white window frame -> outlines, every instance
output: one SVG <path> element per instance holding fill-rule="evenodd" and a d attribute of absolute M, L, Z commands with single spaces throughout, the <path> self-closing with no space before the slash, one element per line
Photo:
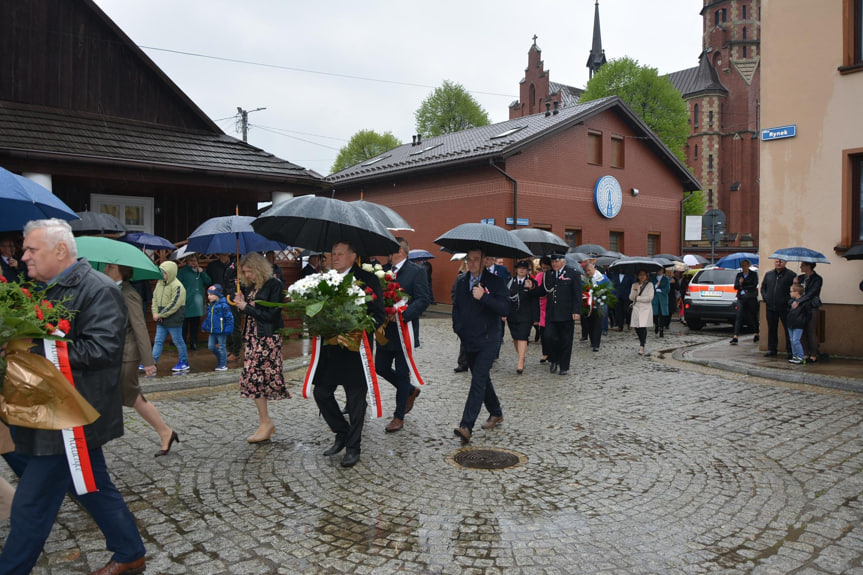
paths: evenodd
<path fill-rule="evenodd" d="M 90 200 L 91 210 L 95 212 L 102 212 L 102 206 L 108 206 L 117 208 L 117 213 L 124 214 L 126 207 L 135 207 L 142 208 L 143 218 L 143 223 L 138 225 L 128 224 L 125 220 L 125 215 L 119 218 L 124 224 L 129 232 L 143 232 L 152 234 L 154 229 L 154 199 L 151 197 L 127 196 L 102 194 L 90 194 Z"/>

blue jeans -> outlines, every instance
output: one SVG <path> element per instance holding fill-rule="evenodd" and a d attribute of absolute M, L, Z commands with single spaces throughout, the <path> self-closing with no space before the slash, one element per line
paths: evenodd
<path fill-rule="evenodd" d="M 162 353 L 164 343 L 169 333 L 175 346 L 177 347 L 179 356 L 179 363 L 188 363 L 188 358 L 187 349 L 182 334 L 182 326 L 170 327 L 166 327 L 160 324 L 157 324 L 153 347 L 153 355 L 154 359 L 157 364 Z"/>
<path fill-rule="evenodd" d="M 483 404 L 492 416 L 502 416 L 502 411 L 500 403 L 493 386 L 490 376 L 490 370 L 500 346 L 485 346 L 485 348 L 475 351 L 467 351 L 466 355 L 471 374 L 471 382 L 468 397 L 464 409 L 460 425 L 472 431 Z"/>
<path fill-rule="evenodd" d="M 13 499 L 9 532 L 0 557 L 0 574 L 29 574 L 41 553 L 66 493 L 74 493 L 74 487 L 65 455 L 39 456 L 19 455 L 23 464 L 19 482 Z M 132 562 L 144 556 L 146 551 L 134 518 L 125 503 L 122 496 L 112 482 L 107 470 L 105 459 L 101 448 L 89 450 L 90 458 L 98 491 L 81 496 L 74 496 L 91 515 L 105 537 L 107 549 L 113 552 L 112 559 L 120 563 Z"/>
<path fill-rule="evenodd" d="M 208 340 L 208 349 L 217 357 L 217 367 L 222 367 L 227 365 L 227 350 L 226 348 L 228 335 L 227 333 L 219 334 L 214 334 L 210 333 Z"/>
<path fill-rule="evenodd" d="M 789 328 L 788 331 L 791 344 L 792 355 L 796 357 L 803 358 L 805 357 L 803 346 L 801 340 L 804 330 L 803 328 Z"/>

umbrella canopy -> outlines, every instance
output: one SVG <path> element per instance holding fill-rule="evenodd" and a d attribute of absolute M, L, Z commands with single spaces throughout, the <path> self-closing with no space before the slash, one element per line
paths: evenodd
<path fill-rule="evenodd" d="M 292 198 L 274 205 L 258 217 L 253 223 L 253 228 L 265 237 L 294 246 L 320 251 L 329 251 L 337 241 L 348 241 L 354 246 L 360 256 L 369 256 L 395 253 L 401 247 L 386 227 L 353 202 L 347 202 L 331 198 L 309 195 Z"/>
<path fill-rule="evenodd" d="M 690 266 L 704 265 L 710 262 L 708 259 L 696 254 L 688 254 L 683 257 L 683 262 Z"/>
<path fill-rule="evenodd" d="M 643 269 L 649 273 L 657 271 L 664 267 L 661 263 L 646 257 L 625 257 L 618 260 L 609 266 L 609 271 L 613 273 L 634 274 Z"/>
<path fill-rule="evenodd" d="M 591 258 L 589 255 L 584 253 L 578 253 L 574 252 L 565 254 L 566 265 L 581 270 L 581 263 Z"/>
<path fill-rule="evenodd" d="M 581 253 L 588 254 L 605 255 L 608 250 L 602 246 L 597 244 L 583 244 L 570 248 L 569 252 L 572 253 L 576 252 Z"/>
<path fill-rule="evenodd" d="M 863 259 L 863 244 L 854 246 L 846 251 L 843 257 L 849 260 L 859 260 Z"/>
<path fill-rule="evenodd" d="M 613 263 L 623 257 L 621 256 L 602 255 L 604 256 L 599 256 L 596 260 L 596 265 L 600 267 L 605 267 L 609 266 Z"/>
<path fill-rule="evenodd" d="M 671 260 L 662 256 L 653 256 L 649 259 L 659 262 L 662 266 L 664 268 L 672 267 L 674 264 L 674 260 Z"/>
<path fill-rule="evenodd" d="M 188 249 L 188 245 L 184 245 L 174 251 L 168 258 L 172 261 L 179 261 L 188 256 L 194 255 L 197 253 Z"/>
<path fill-rule="evenodd" d="M 384 225 L 384 227 L 390 230 L 414 231 L 410 224 L 393 209 L 383 205 L 370 202 L 363 200 L 348 202 L 361 208 L 372 217 Z"/>
<path fill-rule="evenodd" d="M 481 248 L 487 256 L 514 258 L 528 257 L 532 256 L 531 252 L 521 239 L 502 228 L 491 224 L 475 223 L 464 223 L 446 232 L 433 241 L 451 252 L 466 252 L 472 249 Z"/>
<path fill-rule="evenodd" d="M 0 231 L 20 231 L 28 221 L 49 218 L 57 218 L 69 221 L 79 218 L 74 211 L 44 187 L 29 179 L 0 168 L 0 198 L 3 204 L 3 210 L 0 210 Z"/>
<path fill-rule="evenodd" d="M 145 253 L 131 244 L 103 237 L 80 236 L 75 239 L 79 256 L 87 259 L 94 268 L 101 271 L 107 263 L 127 266 L 133 269 L 132 281 L 163 278 L 161 270 L 155 265 Z"/>
<path fill-rule="evenodd" d="M 569 248 L 568 244 L 558 236 L 546 230 L 535 228 L 517 228 L 509 232 L 522 240 L 535 256 L 548 255 L 556 252 L 563 253 Z"/>
<path fill-rule="evenodd" d="M 75 236 L 92 234 L 108 235 L 125 234 L 127 230 L 124 224 L 117 218 L 111 214 L 91 211 L 76 212 L 79 219 L 69 222 Z"/>
<path fill-rule="evenodd" d="M 425 261 L 436 257 L 427 250 L 419 249 L 414 249 L 410 250 L 407 258 L 414 261 Z"/>
<path fill-rule="evenodd" d="M 663 258 L 667 260 L 669 260 L 673 262 L 677 261 L 682 262 L 684 261 L 682 257 L 676 255 L 670 254 L 658 254 L 653 257 L 658 258 Z"/>
<path fill-rule="evenodd" d="M 759 255 L 755 253 L 739 252 L 722 257 L 716 262 L 716 266 L 719 267 L 735 269 L 741 267 L 741 263 L 744 259 L 749 260 L 751 264 L 755 266 L 759 265 Z"/>
<path fill-rule="evenodd" d="M 778 250 L 769 256 L 769 259 L 781 259 L 787 261 L 824 263 L 831 264 L 824 254 L 808 248 L 802 247 L 792 247 Z"/>
<path fill-rule="evenodd" d="M 152 234 L 141 232 L 134 232 L 123 235 L 119 240 L 141 248 L 156 250 L 169 250 L 173 251 L 175 248 L 174 244 L 165 238 Z"/>
<path fill-rule="evenodd" d="M 189 235 L 187 249 L 202 254 L 232 253 L 245 254 L 252 252 L 280 251 L 285 249 L 286 245 L 270 239 L 255 231 L 252 225 L 256 218 L 252 216 L 231 215 L 211 218 L 205 221 Z"/>

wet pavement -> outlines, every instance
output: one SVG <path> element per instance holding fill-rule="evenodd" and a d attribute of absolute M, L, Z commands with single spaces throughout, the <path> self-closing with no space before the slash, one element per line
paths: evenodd
<path fill-rule="evenodd" d="M 492 431 L 475 430 L 471 445 L 463 448 L 451 432 L 460 419 L 470 375 L 453 373 L 458 346 L 448 318 L 436 314 L 423 321 L 417 364 L 427 383 L 400 433 L 384 434 L 394 402 L 393 387 L 382 382 L 385 418 L 367 421 L 360 464 L 348 470 L 322 454 L 333 438 L 311 399 L 301 399 L 302 359 L 296 349 L 286 351 L 292 399 L 269 403 L 277 428 L 271 442 L 252 446 L 244 440 L 257 429 L 254 402 L 238 397 L 236 369 L 214 375 L 201 362 L 190 375 L 147 379 L 144 390 L 182 440 L 167 456 L 153 459 L 159 437 L 133 410 L 126 410 L 126 435 L 105 447 L 110 469 L 138 522 L 148 550 L 148 573 L 244 574 L 295 573 L 863 573 L 863 400 L 858 363 L 798 367 L 761 356 L 749 337 L 732 349 L 722 329 L 691 333 L 678 323 L 663 340 L 649 334 L 648 357 L 638 357 L 634 332 L 609 333 L 599 354 L 577 341 L 570 376 L 552 375 L 539 362 L 539 345 L 530 344 L 525 374 L 517 375 L 509 337 L 491 374 L 504 408 L 504 422 Z M 88 573 L 108 560 L 102 537 L 86 513 L 66 501 L 34 574 Z M 493 471 L 460 467 L 453 458 L 471 449 L 503 450 L 518 456 L 514 467 Z M 802 373 L 818 386 L 788 379 Z"/>

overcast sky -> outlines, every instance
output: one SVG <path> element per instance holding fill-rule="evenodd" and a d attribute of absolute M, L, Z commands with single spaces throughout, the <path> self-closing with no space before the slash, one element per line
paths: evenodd
<path fill-rule="evenodd" d="M 505 0 L 439 0 L 426 4 L 407 0 L 332 0 L 307 2 L 280 0 L 95 0 L 114 22 L 212 119 L 228 134 L 240 137 L 234 128 L 237 109 L 267 108 L 250 114 L 249 142 L 279 157 L 326 175 L 340 148 L 361 128 L 392 133 L 403 142 L 409 142 L 415 131 L 414 112 L 433 89 L 447 79 L 460 83 L 473 94 L 495 123 L 508 120 L 508 105 L 518 98 L 518 83 L 523 77 L 534 33 L 551 81 L 583 88 L 589 78 L 586 63 L 591 45 L 595 0 L 574 0 L 539 3 Z M 630 56 L 665 73 L 695 66 L 701 49 L 701 0 L 600 0 L 602 42 L 608 59 Z M 266 66 L 230 62 L 223 59 L 241 60 Z"/>

